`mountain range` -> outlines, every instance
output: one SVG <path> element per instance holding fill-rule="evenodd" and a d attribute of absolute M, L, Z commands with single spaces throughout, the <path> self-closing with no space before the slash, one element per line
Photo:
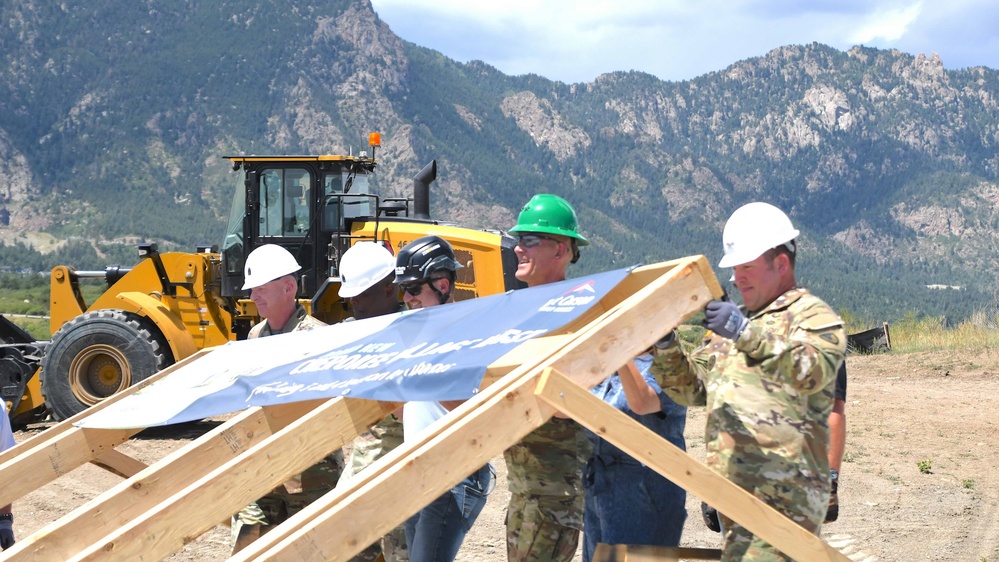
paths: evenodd
<path fill-rule="evenodd" d="M 730 212 L 745 203 L 761 199 L 783 208 L 802 232 L 798 279 L 843 312 L 880 323 L 911 311 L 956 320 L 997 305 L 994 287 L 999 268 L 999 71 L 983 67 L 947 71 L 938 56 L 856 46 L 845 52 L 820 44 L 786 46 L 688 81 L 670 83 L 640 72 L 610 72 L 589 83 L 564 84 L 535 75 L 508 76 L 480 61 L 461 63 L 397 37 L 365 0 L 50 2 L 28 0 L 0 5 L 0 254 L 6 267 L 28 264 L 44 269 L 61 262 L 87 268 L 135 261 L 134 243 L 145 240 L 184 250 L 220 240 L 234 190 L 241 181 L 220 156 L 224 154 L 357 153 L 371 130 L 382 134 L 375 188 L 384 196 L 408 196 L 413 174 L 434 158 L 440 171 L 431 196 L 431 215 L 477 228 L 510 228 L 522 204 L 538 191 L 559 194 L 576 206 L 582 231 L 592 242 L 570 275 L 703 253 L 715 264 L 721 253 L 721 230 Z"/>

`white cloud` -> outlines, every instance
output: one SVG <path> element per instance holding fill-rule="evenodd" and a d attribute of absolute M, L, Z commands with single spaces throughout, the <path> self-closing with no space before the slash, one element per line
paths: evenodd
<path fill-rule="evenodd" d="M 859 44 L 870 44 L 881 41 L 894 42 L 904 37 L 908 29 L 919 17 L 922 10 L 922 2 L 918 2 L 912 5 L 894 9 L 875 11 L 866 18 L 866 22 L 862 24 L 850 38 L 851 42 Z"/>
<path fill-rule="evenodd" d="M 758 56 L 783 45 L 820 42 L 845 51 L 857 43 L 880 48 L 895 48 L 912 54 L 938 52 L 949 69 L 978 65 L 999 68 L 999 3 L 992 0 L 950 0 L 941 3 L 922 0 L 717 0 L 633 0 L 625 3 L 600 0 L 480 0 L 371 0 L 377 13 L 403 38 L 463 62 L 478 58 L 511 75 L 533 73 L 564 82 L 589 82 L 604 72 L 640 70 L 667 80 L 683 80 L 722 69 L 738 61 Z"/>

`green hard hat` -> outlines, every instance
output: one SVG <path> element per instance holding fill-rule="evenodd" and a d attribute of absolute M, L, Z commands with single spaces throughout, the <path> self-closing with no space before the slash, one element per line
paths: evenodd
<path fill-rule="evenodd" d="M 519 215 L 517 224 L 508 231 L 513 234 L 522 233 L 531 233 L 552 234 L 570 237 L 576 239 L 579 246 L 589 245 L 589 241 L 577 232 L 577 219 L 575 211 L 569 203 L 561 197 L 550 194 L 535 194 L 523 208 Z"/>

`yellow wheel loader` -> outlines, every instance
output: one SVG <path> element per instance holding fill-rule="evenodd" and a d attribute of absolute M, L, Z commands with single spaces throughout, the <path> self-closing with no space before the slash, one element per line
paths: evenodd
<path fill-rule="evenodd" d="M 239 180 L 222 246 L 199 247 L 195 253 L 159 252 L 155 243 L 139 244 L 139 262 L 131 268 L 109 267 L 104 271 L 78 271 L 68 266 L 56 266 L 51 273 L 50 342 L 38 342 L 0 316 L 0 390 L 15 425 L 24 425 L 49 412 L 60 421 L 204 348 L 243 338 L 259 318 L 247 291 L 242 290 L 244 261 L 249 252 L 262 244 L 278 244 L 289 250 L 302 266 L 297 297 L 314 316 L 332 324 L 352 315 L 347 302 L 339 298 L 339 257 L 358 241 L 380 241 L 396 251 L 412 240 L 433 233 L 450 241 L 463 267 L 457 273 L 455 296 L 457 300 L 502 292 L 521 286 L 516 277 L 515 238 L 503 232 L 471 229 L 429 218 L 429 186 L 436 178 L 436 162 L 431 162 L 415 176 L 412 198 L 384 199 L 369 191 L 368 179 L 376 167 L 374 152 L 379 145 L 377 132 L 370 136 L 371 155 L 268 156 L 226 156 Z M 79 287 L 80 279 L 104 278 L 108 289 L 91 304 L 84 302 Z"/>

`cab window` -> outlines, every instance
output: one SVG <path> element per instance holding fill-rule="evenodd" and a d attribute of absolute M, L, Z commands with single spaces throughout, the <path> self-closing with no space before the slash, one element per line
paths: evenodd
<path fill-rule="evenodd" d="M 259 197 L 260 205 L 260 223 L 259 234 L 263 237 L 281 236 L 286 237 L 304 237 L 309 229 L 310 223 L 310 177 L 306 169 L 288 168 L 284 169 L 269 169 L 261 172 Z"/>

